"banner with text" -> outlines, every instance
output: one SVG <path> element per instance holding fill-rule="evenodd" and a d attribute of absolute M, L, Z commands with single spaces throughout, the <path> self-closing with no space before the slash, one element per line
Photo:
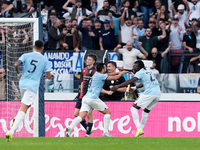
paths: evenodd
<path fill-rule="evenodd" d="M 198 102 L 159 102 L 155 107 L 150 113 L 146 124 L 144 128 L 144 137 L 200 137 L 200 111 L 199 113 L 200 103 Z M 69 126 L 74 118 L 74 110 L 75 102 L 45 102 L 45 113 L 46 133 L 46 137 L 65 137 L 66 132 L 65 131 L 66 127 Z M 133 102 L 105 102 L 111 111 L 111 119 L 109 128 L 109 132 L 114 136 L 121 137 L 133 137 L 136 132 L 136 128 L 134 124 L 130 110 Z M 32 113 L 33 107 L 28 112 L 23 122 L 17 130 L 14 137 L 29 137 L 33 136 L 33 119 Z M 16 111 L 8 114 L 4 113 L 0 113 L 0 137 L 4 137 L 7 130 L 10 130 L 11 120 L 17 113 L 17 108 Z M 103 132 L 103 115 L 95 110 L 94 110 L 93 114 L 94 118 L 93 131 L 91 137 L 101 137 Z M 74 129 L 71 136 L 79 137 L 83 137 L 86 133 L 83 127 L 78 124 Z M 3 108 L 7 106 L 7 103 L 14 103 L 16 107 L 20 107 L 20 102 L 0 102 L 0 107 Z M 139 113 L 141 118 L 142 111 L 140 109 Z"/>

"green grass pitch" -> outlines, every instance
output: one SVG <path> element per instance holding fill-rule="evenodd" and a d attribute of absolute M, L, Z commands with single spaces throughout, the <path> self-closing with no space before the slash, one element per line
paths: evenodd
<path fill-rule="evenodd" d="M 147 137 L 142 137 L 138 138 L 130 137 L 109 137 L 111 138 L 106 137 L 102 138 L 103 137 L 90 137 L 68 138 L 52 138 L 42 137 L 40 138 L 14 138 L 13 137 L 12 142 L 6 142 L 6 138 L 0 138 L 0 150 L 200 150 L 200 138 L 165 138 L 157 137 L 159 138 Z"/>

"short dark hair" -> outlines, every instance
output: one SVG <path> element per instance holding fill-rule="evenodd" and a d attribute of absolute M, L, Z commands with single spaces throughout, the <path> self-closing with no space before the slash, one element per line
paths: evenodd
<path fill-rule="evenodd" d="M 96 63 L 98 56 L 96 54 L 90 53 L 90 55 L 89 53 L 87 57 L 89 57 L 93 58 L 93 59 Z"/>
<path fill-rule="evenodd" d="M 74 18 L 74 19 L 71 20 L 71 22 L 75 21 L 79 21 L 78 20 Z"/>
<path fill-rule="evenodd" d="M 96 67 L 97 68 L 97 72 L 101 72 L 105 65 L 104 63 L 98 63 Z"/>
<path fill-rule="evenodd" d="M 145 70 L 145 67 L 143 61 L 139 60 L 137 61 L 136 61 L 133 63 L 138 65 L 140 69 L 144 68 Z"/>
<path fill-rule="evenodd" d="M 139 18 L 138 17 L 137 21 L 142 21 L 144 23 L 143 19 Z"/>
<path fill-rule="evenodd" d="M 44 42 L 42 40 L 38 40 L 36 41 L 35 42 L 35 48 L 39 50 L 43 48 L 41 47 L 44 47 Z"/>
<path fill-rule="evenodd" d="M 107 64 L 111 63 L 114 67 L 115 65 L 115 69 L 117 66 L 116 62 L 112 61 L 109 61 Z"/>

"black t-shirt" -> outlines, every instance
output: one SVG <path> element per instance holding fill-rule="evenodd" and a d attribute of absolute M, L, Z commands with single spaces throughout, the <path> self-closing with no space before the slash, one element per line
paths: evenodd
<path fill-rule="evenodd" d="M 68 44 L 69 48 L 67 49 L 72 50 L 74 49 L 73 46 L 73 34 L 71 34 L 71 30 L 68 30 L 68 32 L 66 36 L 66 43 Z"/>
<path fill-rule="evenodd" d="M 186 45 L 192 48 L 196 48 L 196 37 L 193 31 L 191 34 L 192 35 L 187 35 L 185 34 L 183 38 L 183 42 L 186 42 Z"/>
<path fill-rule="evenodd" d="M 166 47 L 167 48 L 169 44 L 169 35 L 170 33 L 167 29 L 166 31 L 166 37 L 161 40 L 158 40 L 157 42 L 157 46 L 156 46 L 158 50 L 159 51 L 163 51 L 161 52 L 165 51 Z M 162 30 L 158 30 L 158 28 L 156 34 L 157 36 L 162 35 Z"/>
<path fill-rule="evenodd" d="M 101 31 L 100 37 L 102 37 L 102 41 L 104 50 L 113 50 L 116 46 L 117 45 L 115 39 L 114 41 L 115 37 L 114 32 L 115 34 L 114 29 L 111 28 L 111 26 L 109 30 L 105 30 L 104 26 Z"/>
<path fill-rule="evenodd" d="M 160 73 L 160 65 L 162 58 L 161 54 L 159 52 L 155 58 L 154 58 L 151 53 L 150 53 L 147 58 L 149 60 L 153 60 L 153 58 L 156 62 L 156 68 Z"/>
<path fill-rule="evenodd" d="M 116 101 L 120 101 L 122 98 L 122 92 L 115 91 L 112 95 L 104 94 L 103 98 L 101 99 L 104 101 L 114 101 L 112 100 Z M 117 80 L 105 80 L 105 83 L 103 87 L 104 89 L 109 91 L 110 90 L 109 86 L 111 85 L 115 86 L 113 85 L 118 85 L 124 82 L 125 82 L 125 81 L 124 77 L 121 77 Z"/>

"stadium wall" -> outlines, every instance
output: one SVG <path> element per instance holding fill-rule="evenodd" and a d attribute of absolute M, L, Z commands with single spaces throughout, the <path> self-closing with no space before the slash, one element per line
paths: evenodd
<path fill-rule="evenodd" d="M 144 137 L 199 137 L 200 133 L 200 114 L 199 110 L 200 106 L 200 103 L 196 101 L 190 102 L 168 102 L 160 101 L 156 106 L 150 113 L 149 116 L 148 121 L 144 129 Z M 45 101 L 45 131 L 46 129 L 45 137 L 65 137 L 65 129 L 71 122 L 74 118 L 74 111 L 75 101 Z M 133 122 L 130 110 L 133 102 L 128 102 L 123 101 L 119 102 L 106 102 L 106 103 L 111 111 L 111 122 L 109 127 L 109 131 L 113 136 L 126 137 L 133 137 L 136 131 L 136 128 Z M 23 122 L 18 129 L 14 137 L 33 136 L 33 107 L 30 108 Z M 90 136 L 94 137 L 98 137 L 102 136 L 103 128 L 103 115 L 95 110 L 94 113 L 94 124 L 93 129 L 94 133 Z M 7 123 L 6 116 L 1 115 L 4 113 L 0 113 L 0 137 L 4 137 L 6 130 L 10 130 L 10 119 Z M 85 133 L 84 129 L 79 124 L 72 133 L 73 136 L 78 137 L 84 137 Z M 15 107 L 20 107 L 20 102 L 15 102 L 11 101 L 9 102 L 4 102 L 0 103 L 0 108 L 6 107 L 7 103 L 14 103 Z M 18 113 L 16 112 L 12 114 L 14 118 L 14 115 Z M 139 111 L 141 117 L 142 110 Z"/>

